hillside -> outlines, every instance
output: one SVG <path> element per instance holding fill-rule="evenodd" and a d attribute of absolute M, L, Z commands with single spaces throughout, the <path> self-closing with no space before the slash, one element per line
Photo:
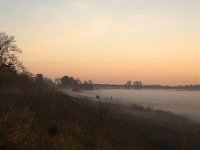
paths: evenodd
<path fill-rule="evenodd" d="M 92 101 L 84 99 L 71 97 L 58 92 L 40 91 L 42 92 L 8 93 L 0 93 L 0 149 L 5 150 L 56 150 L 95 150 L 127 150 L 131 149 L 144 150 L 200 150 L 200 126 L 192 122 L 187 118 L 166 112 L 150 110 L 144 108 L 136 105 L 127 106 L 123 106 L 106 103 Z"/>

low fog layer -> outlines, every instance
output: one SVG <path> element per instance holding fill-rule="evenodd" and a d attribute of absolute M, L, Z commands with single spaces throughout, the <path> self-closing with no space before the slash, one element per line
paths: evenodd
<path fill-rule="evenodd" d="M 112 90 L 103 89 L 101 90 L 88 91 L 76 92 L 72 92 L 68 90 L 64 91 L 68 93 L 77 96 L 85 96 L 95 100 L 97 95 L 99 95 L 100 99 L 115 103 L 117 103 L 121 102 L 129 104 L 130 103 L 134 103 L 142 105 L 146 107 L 150 107 L 154 109 L 157 109 L 166 111 L 170 111 L 174 113 L 185 115 L 189 117 L 194 120 L 200 121 L 200 92 L 196 91 L 191 91 L 169 90 L 122 90 L 120 89 L 116 90 L 116 89 Z"/>

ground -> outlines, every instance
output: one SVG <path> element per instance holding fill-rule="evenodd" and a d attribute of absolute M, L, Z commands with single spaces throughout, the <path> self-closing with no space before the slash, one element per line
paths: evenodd
<path fill-rule="evenodd" d="M 0 149 L 7 150 L 48 150 L 95 150 L 93 149 L 100 150 L 133 150 L 131 149 L 141 150 L 200 150 L 200 126 L 197 124 L 182 116 L 176 115 L 169 112 L 155 111 L 150 109 L 146 109 L 140 106 L 134 105 L 125 105 L 111 104 L 104 102 L 96 102 L 88 100 L 84 98 L 76 98 L 57 92 L 42 91 L 38 92 L 15 93 L 7 92 L 0 93 Z"/>

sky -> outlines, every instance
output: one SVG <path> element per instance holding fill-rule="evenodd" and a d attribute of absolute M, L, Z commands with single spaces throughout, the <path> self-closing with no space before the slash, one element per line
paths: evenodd
<path fill-rule="evenodd" d="M 30 72 L 37 73 L 42 73 L 51 78 L 60 77 L 64 75 L 78 77 L 82 80 L 92 79 L 96 83 L 111 83 L 122 84 L 129 80 L 140 80 L 145 84 L 179 85 L 182 84 L 200 84 L 200 0 L 0 0 L 0 32 L 5 32 L 16 37 L 18 47 L 22 48 L 23 52 L 20 59 Z"/>

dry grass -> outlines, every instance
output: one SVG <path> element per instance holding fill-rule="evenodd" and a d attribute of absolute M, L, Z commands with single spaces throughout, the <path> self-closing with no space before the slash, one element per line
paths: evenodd
<path fill-rule="evenodd" d="M 56 92 L 39 91 L 41 92 L 11 93 L 0 93 L 0 149 L 7 150 L 89 150 L 109 150 L 113 149 L 126 150 L 130 149 L 145 150 L 200 150 L 200 127 L 186 118 L 165 112 L 159 111 L 148 110 L 142 107 L 133 105 L 131 106 L 121 106 L 99 102 L 92 102 L 88 100 L 75 98 Z"/>

